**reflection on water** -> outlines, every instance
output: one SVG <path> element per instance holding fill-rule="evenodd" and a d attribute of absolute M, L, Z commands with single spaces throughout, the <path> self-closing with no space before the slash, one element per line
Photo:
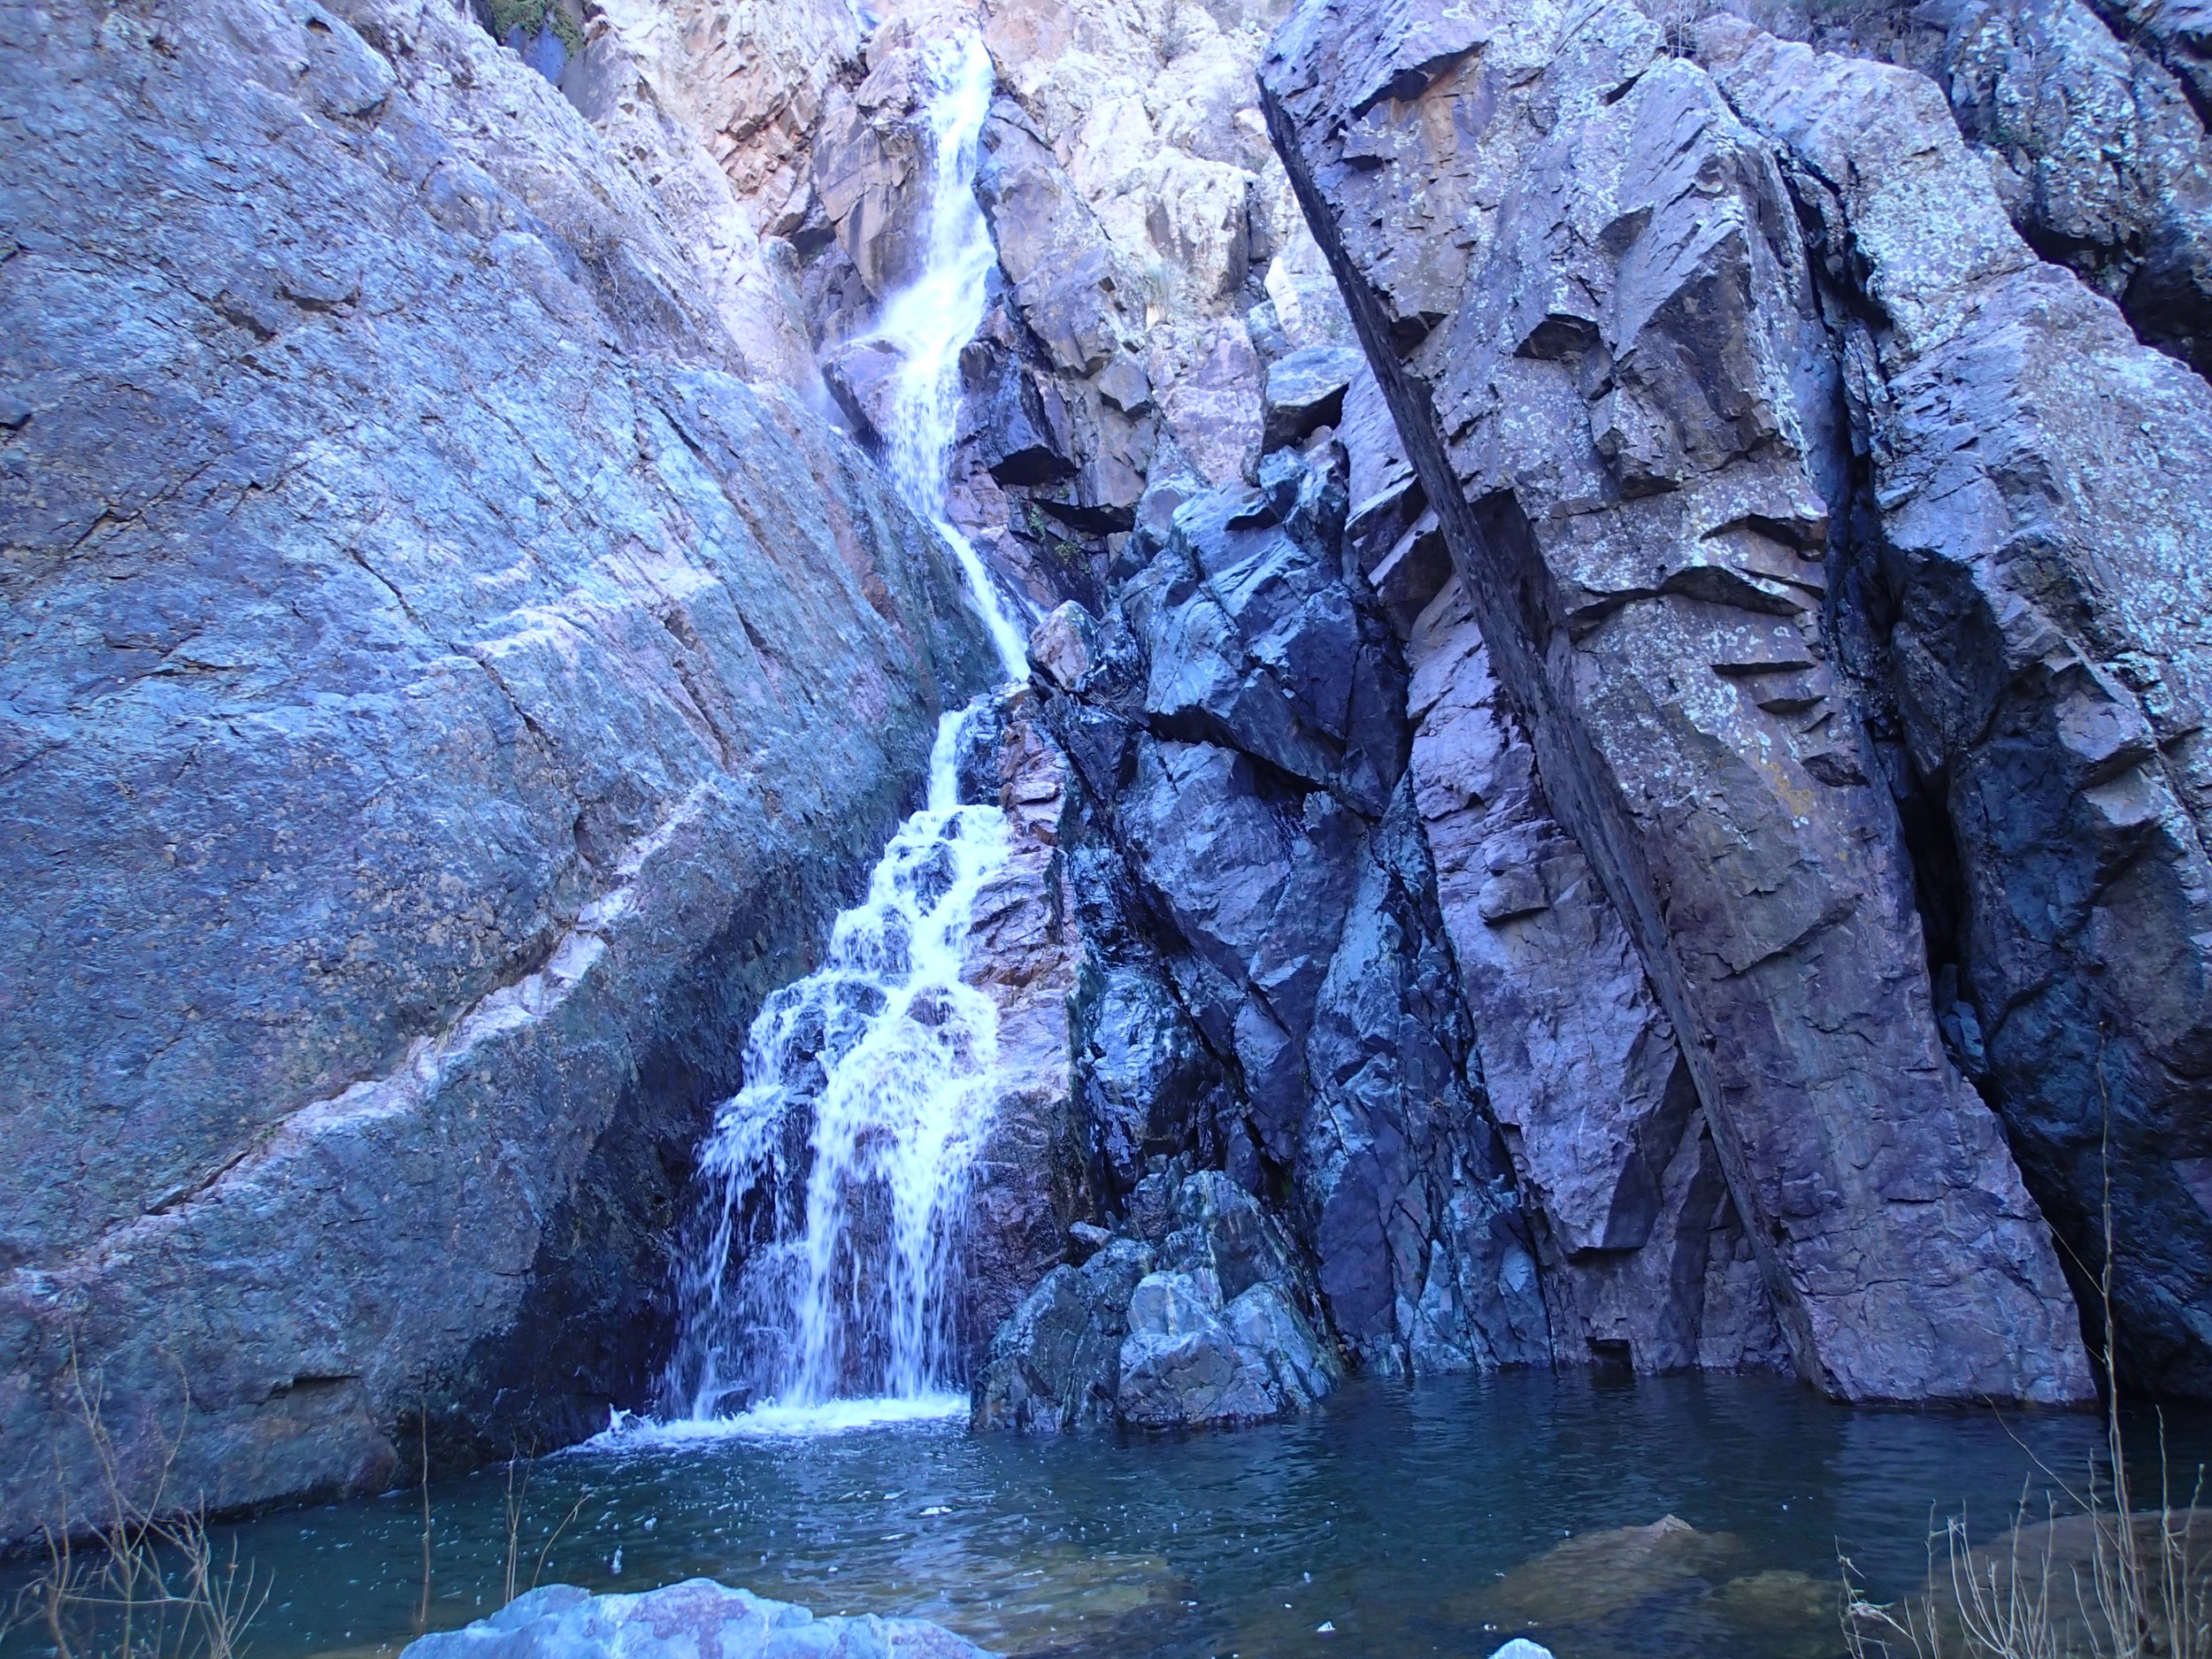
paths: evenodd
<path fill-rule="evenodd" d="M 1178 1440 L 974 1438 L 947 1420 L 879 1425 L 812 1437 L 730 1434 L 687 1441 L 619 1436 L 529 1466 L 519 1560 L 524 1585 L 553 1526 L 574 1514 L 545 1553 L 544 1578 L 634 1591 L 700 1574 L 826 1611 L 913 1611 L 1007 1653 L 1201 1655 L 1487 1655 L 1511 1633 L 1537 1635 L 1565 1659 L 1619 1659 L 1720 1651 L 1750 1659 L 1831 1659 L 1838 1549 L 1886 1594 L 1921 1580 L 1930 1513 L 1968 1506 L 1978 1537 L 2002 1530 L 2040 1462 L 2078 1486 L 2102 1440 L 2088 1417 L 1844 1410 L 1776 1380 L 1680 1378 L 1609 1385 L 1584 1376 L 1512 1375 L 1396 1386 L 1356 1383 L 1308 1419 Z M 409 1634 L 420 1590 L 420 1516 L 415 1494 L 277 1516 L 237 1528 L 242 1549 L 275 1578 L 276 1594 L 255 1632 L 254 1659 L 388 1647 Z M 455 1625 L 494 1609 L 507 1566 L 506 1472 L 495 1469 L 434 1487 L 434 1623 Z M 2189 1470 L 2212 1452 L 2212 1416 L 2167 1414 L 2170 1455 Z"/>

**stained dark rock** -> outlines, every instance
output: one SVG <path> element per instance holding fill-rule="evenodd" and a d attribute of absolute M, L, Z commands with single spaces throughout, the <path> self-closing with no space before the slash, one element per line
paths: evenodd
<path fill-rule="evenodd" d="M 1064 847 L 1071 908 L 1087 952 L 1075 1003 L 1076 1071 L 1104 1215 L 1139 1238 L 1164 1237 L 1171 1193 L 1146 1171 L 1164 1157 L 1189 1159 L 1279 1232 L 1310 1289 L 1291 1302 L 1324 1346 L 1339 1341 L 1364 1365 L 1397 1372 L 1540 1362 L 1548 1354 L 1544 1304 L 1507 1154 L 1483 1109 L 1479 1071 L 1406 766 L 1403 659 L 1385 620 L 1344 565 L 1342 455 L 1272 456 L 1260 489 L 1219 489 L 1185 501 L 1101 620 L 1057 613 L 1032 639 L 1045 687 L 1044 720 L 1080 783 Z M 1310 1396 L 1301 1372 L 1236 1362 L 1238 1329 L 1282 1329 L 1279 1309 L 1244 1299 L 1250 1280 L 1217 1258 L 1205 1276 L 1159 1288 L 1147 1335 L 1160 1363 L 1117 1409 L 1125 1421 L 1253 1416 L 1253 1401 Z M 1115 1327 L 1064 1274 L 1006 1330 L 993 1368 L 1008 1404 L 978 1407 L 984 1421 L 1021 1420 L 1025 1401 L 1105 1399 L 1122 1385 L 1072 1387 L 1020 1356 L 1037 1347 L 1066 1351 L 1080 1332 Z M 1188 1274 L 1189 1263 L 1162 1256 L 1156 1271 Z"/>

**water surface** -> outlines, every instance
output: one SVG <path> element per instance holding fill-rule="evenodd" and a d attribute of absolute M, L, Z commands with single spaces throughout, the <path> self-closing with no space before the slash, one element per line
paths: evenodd
<path fill-rule="evenodd" d="M 1839 1650 L 1832 1617 L 1839 1549 L 1886 1594 L 1920 1582 L 1931 1514 L 1967 1508 L 1978 1536 L 2001 1531 L 2025 1490 L 2048 1487 L 2037 1461 L 2078 1487 L 2103 1441 L 2095 1418 L 2058 1414 L 1847 1410 L 1777 1379 L 1689 1377 L 1626 1381 L 1518 1373 L 1400 1385 L 1356 1381 L 1313 1416 L 1291 1423 L 1172 1439 L 972 1437 L 957 1418 L 887 1423 L 826 1434 L 633 1436 L 433 1486 L 431 1623 L 448 1627 L 495 1609 L 504 1593 L 511 1493 L 521 1513 L 517 1576 L 635 1592 L 698 1574 L 830 1612 L 918 1612 L 1003 1652 L 1198 1656 L 1486 1655 L 1511 1633 L 1534 1634 L 1566 1659 L 1725 1653 L 1747 1659 L 1826 1659 Z M 254 1633 L 253 1659 L 390 1650 L 412 1632 L 421 1586 L 420 1494 L 277 1515 L 232 1530 L 276 1590 Z M 2167 1440 L 2177 1468 L 2212 1455 L 2212 1416 L 2167 1413 Z M 1597 1535 L 1672 1515 L 1708 1535 L 1659 1548 Z M 2154 1454 L 2156 1425 L 2145 1419 L 2136 1443 Z"/>

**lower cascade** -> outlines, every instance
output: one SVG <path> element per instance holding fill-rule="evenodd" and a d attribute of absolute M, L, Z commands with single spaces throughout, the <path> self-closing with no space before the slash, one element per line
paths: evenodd
<path fill-rule="evenodd" d="M 962 981 L 963 947 L 977 894 L 1006 862 L 1007 823 L 998 808 L 956 803 L 956 757 L 963 713 L 946 714 L 932 757 L 927 805 L 903 823 L 872 872 L 866 900 L 837 919 L 823 966 L 768 998 L 749 1031 L 743 1090 L 718 1108 L 701 1162 L 711 1195 L 678 1279 L 681 1329 L 663 1394 L 671 1414 L 703 1422 L 758 1406 L 801 1411 L 859 1397 L 957 1409 L 945 1395 L 956 1281 L 956 1246 L 968 1169 L 988 1120 L 996 1047 L 996 1010 L 987 995 Z"/>

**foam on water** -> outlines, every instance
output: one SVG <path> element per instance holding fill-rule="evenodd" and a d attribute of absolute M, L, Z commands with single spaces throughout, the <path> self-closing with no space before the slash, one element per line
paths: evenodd
<path fill-rule="evenodd" d="M 607 1429 L 572 1449 L 581 1451 L 628 1451 L 742 1439 L 808 1438 L 889 1427 L 964 1423 L 971 1408 L 967 1396 L 956 1393 L 927 1392 L 910 1396 L 879 1396 L 828 1401 L 809 1405 L 765 1404 L 726 1417 L 661 1419 L 617 1410 Z"/>

